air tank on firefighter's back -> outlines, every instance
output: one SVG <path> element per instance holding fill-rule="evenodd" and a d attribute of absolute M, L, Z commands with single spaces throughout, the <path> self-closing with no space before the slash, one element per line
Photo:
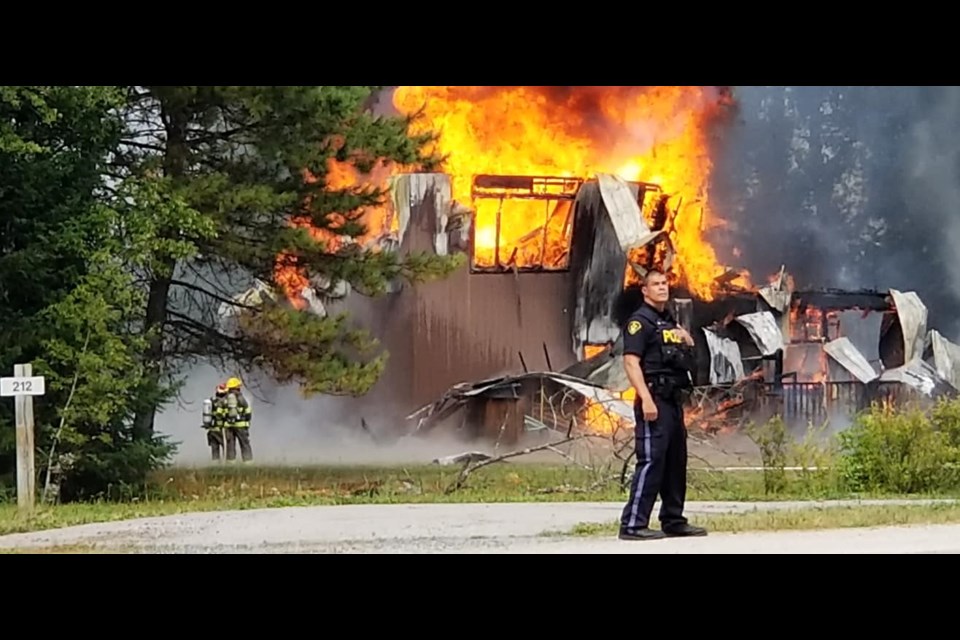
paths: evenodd
<path fill-rule="evenodd" d="M 212 424 L 213 418 L 213 401 L 209 398 L 205 398 L 203 404 L 202 423 L 204 427 L 208 427 Z"/>

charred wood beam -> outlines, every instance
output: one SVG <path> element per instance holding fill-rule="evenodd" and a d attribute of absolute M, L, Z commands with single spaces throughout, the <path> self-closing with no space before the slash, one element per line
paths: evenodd
<path fill-rule="evenodd" d="M 737 269 L 731 269 L 723 274 L 715 278 L 714 282 L 718 285 L 722 286 L 727 284 L 739 277 L 740 273 Z"/>
<path fill-rule="evenodd" d="M 473 198 L 502 198 L 562 200 L 574 200 L 578 190 L 583 183 L 582 179 L 577 178 L 546 176 L 501 176 L 484 174 L 476 176 L 473 182 L 472 191 Z M 558 188 L 562 191 L 550 193 L 547 191 L 551 187 Z"/>
<path fill-rule="evenodd" d="M 867 289 L 861 290 L 820 289 L 816 290 L 799 290 L 794 292 L 792 297 L 798 307 L 804 310 L 808 305 L 824 312 L 838 310 L 843 311 L 857 309 L 876 311 L 888 311 L 892 308 L 885 293 Z"/>
<path fill-rule="evenodd" d="M 523 369 L 525 373 L 529 373 L 529 370 L 523 356 L 522 352 L 518 352 L 518 355 Z"/>
<path fill-rule="evenodd" d="M 541 200 L 552 201 L 567 200 L 571 201 L 575 199 L 573 195 L 568 196 L 553 194 L 500 194 L 492 193 L 474 193 L 474 199 L 497 199 L 526 200 Z"/>
<path fill-rule="evenodd" d="M 782 349 L 777 351 L 774 357 L 775 365 L 775 390 L 777 393 L 781 393 L 783 388 L 783 381 L 782 383 L 784 364 L 784 352 Z"/>

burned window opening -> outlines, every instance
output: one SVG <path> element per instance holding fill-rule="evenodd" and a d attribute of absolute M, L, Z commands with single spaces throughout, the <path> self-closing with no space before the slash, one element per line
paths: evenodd
<path fill-rule="evenodd" d="M 660 194 L 655 201 L 652 214 L 650 227 L 651 231 L 660 231 L 665 229 L 670 217 L 670 212 L 668 207 L 669 195 Z M 640 193 L 641 195 L 639 204 L 642 210 L 644 203 L 644 194 L 647 192 L 641 188 Z"/>
<path fill-rule="evenodd" d="M 472 194 L 474 209 L 474 220 L 471 232 L 471 273 L 540 272 L 564 272 L 569 270 L 574 221 L 574 200 L 584 180 L 576 178 L 541 176 L 503 176 L 481 175 L 474 178 Z"/>
<path fill-rule="evenodd" d="M 818 308 L 811 305 L 801 304 L 793 309 L 790 327 L 789 344 L 800 344 L 829 342 L 839 337 L 839 313 L 834 310 L 825 312 Z"/>
<path fill-rule="evenodd" d="M 901 323 L 896 313 L 891 311 L 884 314 L 881 326 L 880 354 L 884 369 L 894 369 L 904 366 L 906 362 L 904 347 L 904 335 Z"/>
<path fill-rule="evenodd" d="M 672 287 L 676 288 L 680 285 L 678 276 L 671 271 L 673 258 L 671 242 L 667 239 L 674 230 L 674 220 L 678 213 L 682 204 L 682 197 L 672 209 L 670 205 L 671 195 L 664 193 L 659 185 L 641 182 L 631 184 L 637 187 L 637 199 L 643 218 L 651 232 L 663 232 L 660 238 L 632 251 L 629 256 L 632 269 L 627 275 L 627 284 L 638 284 L 649 270 L 658 269 L 667 273 Z"/>

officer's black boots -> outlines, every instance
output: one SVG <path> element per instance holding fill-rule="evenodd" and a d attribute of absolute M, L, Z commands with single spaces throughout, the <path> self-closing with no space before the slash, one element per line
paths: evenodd
<path fill-rule="evenodd" d="M 700 527 L 696 527 L 688 524 L 684 524 L 671 527 L 663 527 L 663 532 L 669 537 L 702 537 L 707 535 L 706 529 Z"/>
<path fill-rule="evenodd" d="M 666 538 L 666 535 L 660 531 L 652 530 L 648 528 L 631 530 L 621 529 L 619 536 L 620 540 L 634 541 L 645 540 L 654 540 Z"/>
<path fill-rule="evenodd" d="M 658 531 L 647 528 L 631 530 L 621 529 L 619 535 L 619 539 L 627 541 L 654 540 L 662 539 L 670 537 L 700 537 L 707 536 L 707 530 L 703 528 L 690 525 L 691 524 L 684 524 L 664 527 L 662 531 Z"/>

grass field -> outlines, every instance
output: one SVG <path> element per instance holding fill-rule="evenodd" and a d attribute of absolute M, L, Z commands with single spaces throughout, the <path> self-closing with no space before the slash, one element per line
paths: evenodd
<path fill-rule="evenodd" d="M 583 490 L 598 480 L 592 473 L 572 465 L 522 464 L 491 465 L 472 474 L 463 488 L 453 493 L 446 492 L 459 475 L 459 467 L 419 466 L 397 467 L 320 467 L 276 468 L 272 467 L 180 468 L 154 473 L 147 486 L 127 491 L 126 499 L 119 491 L 112 501 L 44 507 L 29 516 L 18 515 L 15 504 L 0 504 L 0 535 L 82 524 L 193 512 L 303 506 L 358 504 L 532 502 L 537 501 L 621 501 L 626 499 L 616 481 L 594 491 Z M 688 501 L 755 501 L 859 498 L 954 497 L 941 495 L 921 496 L 865 495 L 853 496 L 829 490 L 830 483 L 799 473 L 789 473 L 786 488 L 774 495 L 764 493 L 763 473 L 690 470 Z M 785 518 L 784 514 L 774 514 L 773 518 Z"/>
<path fill-rule="evenodd" d="M 876 506 L 872 505 L 851 507 L 837 506 L 818 508 L 813 507 L 793 510 L 755 511 L 741 514 L 719 515 L 691 518 L 694 524 L 705 527 L 712 533 L 735 533 L 753 531 L 775 531 L 828 529 L 885 526 L 952 524 L 960 522 L 960 504 L 922 504 L 918 505 Z M 577 536 L 615 536 L 620 528 L 618 522 L 604 524 L 584 523 L 573 528 L 566 534 Z"/>
<path fill-rule="evenodd" d="M 46 555 L 108 554 L 115 554 L 123 551 L 115 548 L 104 550 L 93 545 L 79 544 L 68 545 L 45 547 L 20 547 L 13 549 L 0 549 L 0 555 L 35 555 L 39 554 Z"/>

